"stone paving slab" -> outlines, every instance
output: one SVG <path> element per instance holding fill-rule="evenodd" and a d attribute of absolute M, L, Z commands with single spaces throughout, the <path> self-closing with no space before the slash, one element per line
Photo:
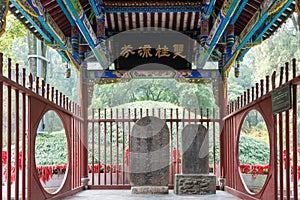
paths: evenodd
<path fill-rule="evenodd" d="M 153 199 L 158 200 L 183 200 L 187 199 L 188 200 L 192 199 L 209 200 L 237 200 L 240 198 L 234 197 L 234 196 L 223 191 L 221 191 L 217 190 L 216 194 L 210 195 L 175 195 L 171 189 L 168 194 L 163 195 L 155 194 L 131 194 L 131 190 L 86 190 L 84 191 L 76 194 L 67 198 L 64 199 L 69 200 L 91 200 L 95 199 L 108 200 L 149 200 Z"/>

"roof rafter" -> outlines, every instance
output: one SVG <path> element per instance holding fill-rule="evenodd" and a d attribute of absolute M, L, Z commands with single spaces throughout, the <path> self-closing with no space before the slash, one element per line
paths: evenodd
<path fill-rule="evenodd" d="M 245 46 L 256 32 L 263 24 L 266 20 L 270 14 L 270 12 L 272 12 L 276 10 L 280 4 L 285 3 L 276 14 L 273 18 L 275 18 L 271 21 L 275 22 L 293 1 L 294 0 L 289 0 L 286 2 L 284 2 L 284 0 L 279 1 L 275 0 L 271 1 L 265 1 L 268 3 L 263 4 L 264 6 L 261 11 L 259 9 L 245 27 L 241 34 L 239 39 L 235 41 L 235 43 L 233 47 L 233 56 L 228 60 L 227 61 L 224 67 L 224 70 L 227 71 L 229 70 L 235 61 L 238 57 L 240 52 Z M 267 26 L 263 32 L 263 34 L 258 37 L 256 37 L 255 41 L 257 42 L 263 35 L 269 29 L 273 23 L 269 23 L 270 26 L 267 25 Z"/>

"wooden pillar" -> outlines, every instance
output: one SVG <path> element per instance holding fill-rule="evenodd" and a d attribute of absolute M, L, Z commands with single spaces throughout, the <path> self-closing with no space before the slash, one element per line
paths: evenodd
<path fill-rule="evenodd" d="M 209 23 L 208 18 L 207 20 L 203 20 L 201 21 L 200 34 L 200 42 L 201 46 L 204 46 L 208 36 L 209 32 Z"/>
<path fill-rule="evenodd" d="M 88 86 L 86 76 L 85 78 L 87 67 L 85 62 L 83 62 L 81 66 L 81 70 L 79 84 L 79 102 L 81 110 L 81 114 L 83 119 L 83 123 L 80 132 L 80 148 L 81 152 L 80 157 L 81 172 L 80 172 L 82 184 L 83 185 L 87 187 L 88 181 Z"/>
<path fill-rule="evenodd" d="M 71 29 L 71 38 L 72 50 L 72 54 L 74 58 L 78 61 L 80 61 L 79 56 L 79 44 L 78 29 L 76 26 L 72 26 Z"/>
<path fill-rule="evenodd" d="M 235 40 L 234 31 L 234 26 L 233 24 L 229 24 L 227 27 L 227 31 L 226 46 L 227 46 L 226 49 L 228 58 L 230 58 L 232 55 L 232 48 L 234 44 Z"/>
<path fill-rule="evenodd" d="M 218 64 L 220 75 L 218 88 L 219 94 L 218 102 L 219 108 L 220 128 L 219 127 L 220 135 L 219 139 L 220 149 L 220 175 L 221 179 L 226 177 L 225 170 L 225 156 L 227 155 L 224 155 L 225 151 L 225 140 L 226 130 L 224 126 L 225 125 L 223 119 L 226 115 L 227 101 L 227 79 L 226 75 L 224 71 L 224 65 L 226 58 L 226 45 L 221 45 L 219 48 L 222 54 L 222 56 L 218 63 Z"/>

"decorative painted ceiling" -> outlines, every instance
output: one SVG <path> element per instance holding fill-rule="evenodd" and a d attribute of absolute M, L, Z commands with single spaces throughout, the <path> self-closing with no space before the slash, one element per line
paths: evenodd
<path fill-rule="evenodd" d="M 107 69 L 115 49 L 113 44 L 105 42 L 113 36 L 122 32 L 138 28 L 152 27 L 170 29 L 182 33 L 199 42 L 193 48 L 191 65 L 183 65 L 179 70 L 192 77 L 193 70 L 201 70 L 207 62 L 218 62 L 220 74 L 224 76 L 231 67 L 235 65 L 236 77 L 239 73 L 239 63 L 251 47 L 267 39 L 291 16 L 295 9 L 295 2 L 291 0 L 219 0 L 187 1 L 165 0 L 156 1 L 152 0 L 144 1 L 121 0 L 16 0 L 9 0 L 9 10 L 33 33 L 47 44 L 57 49 L 64 59 L 71 62 L 78 69 L 83 61 L 96 60 L 100 70 Z M 120 65 L 109 70 L 113 71 L 127 71 L 129 66 Z M 161 48 L 159 43 L 159 50 L 171 51 L 171 46 L 177 45 L 177 53 L 180 44 L 174 44 L 169 47 Z M 149 49 L 151 55 L 157 53 L 158 45 Z M 125 55 L 139 55 L 138 51 L 134 52 L 129 51 Z"/>

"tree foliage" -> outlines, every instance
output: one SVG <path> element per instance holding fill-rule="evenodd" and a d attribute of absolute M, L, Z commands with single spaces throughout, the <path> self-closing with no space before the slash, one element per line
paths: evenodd
<path fill-rule="evenodd" d="M 12 14 L 8 14 L 6 20 L 7 18 L 7 21 L 5 31 L 3 35 L 1 36 L 0 41 L 0 52 L 2 52 L 3 53 L 5 57 L 9 57 L 13 59 L 13 61 L 23 64 L 26 62 L 27 54 L 26 47 L 26 29 L 23 24 L 16 19 Z"/>

